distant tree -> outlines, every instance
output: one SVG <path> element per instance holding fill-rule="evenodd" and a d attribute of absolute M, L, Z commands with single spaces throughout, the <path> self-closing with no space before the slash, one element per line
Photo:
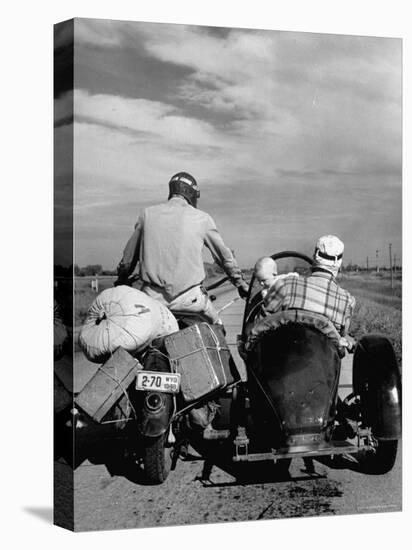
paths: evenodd
<path fill-rule="evenodd" d="M 82 272 L 84 276 L 90 276 L 99 275 L 103 272 L 102 267 L 100 264 L 88 265 L 80 270 Z"/>
<path fill-rule="evenodd" d="M 356 272 L 360 270 L 361 268 L 358 264 L 350 262 L 346 265 L 342 265 L 341 267 L 341 271 L 344 272 Z"/>
<path fill-rule="evenodd" d="M 76 264 L 74 266 L 74 275 L 76 276 L 80 276 L 81 271 L 80 267 Z"/>

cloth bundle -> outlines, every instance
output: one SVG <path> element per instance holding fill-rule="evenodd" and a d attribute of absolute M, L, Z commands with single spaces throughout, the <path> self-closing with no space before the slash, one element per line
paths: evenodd
<path fill-rule="evenodd" d="M 178 325 L 174 316 L 165 306 L 138 290 L 128 286 L 118 286 L 103 291 L 95 300 L 89 309 L 88 314 L 79 336 L 79 343 L 88 359 L 94 362 L 101 363 L 107 360 L 116 349 L 121 347 L 131 353 L 140 351 L 155 339 L 178 331 Z"/>

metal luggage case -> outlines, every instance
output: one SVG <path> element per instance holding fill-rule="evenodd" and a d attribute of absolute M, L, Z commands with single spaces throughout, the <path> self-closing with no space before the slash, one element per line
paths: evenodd
<path fill-rule="evenodd" d="M 181 374 L 181 394 L 186 404 L 190 404 L 208 395 L 226 387 L 240 380 L 240 377 L 224 336 L 223 327 L 219 325 L 213 325 L 203 322 L 191 326 L 165 338 L 165 345 L 169 358 L 172 370 Z"/>
<path fill-rule="evenodd" d="M 96 373 L 84 387 L 75 399 L 75 404 L 78 406 L 97 422 L 100 423 L 108 412 L 120 401 L 122 397 L 126 397 L 126 393 L 128 388 L 135 379 L 140 365 L 138 361 L 122 348 L 118 348 L 108 360 L 104 364 L 99 366 Z"/>

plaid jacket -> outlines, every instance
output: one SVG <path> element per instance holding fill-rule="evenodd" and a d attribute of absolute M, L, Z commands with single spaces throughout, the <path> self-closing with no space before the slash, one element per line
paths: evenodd
<path fill-rule="evenodd" d="M 264 308 L 267 314 L 273 313 L 287 309 L 296 309 L 314 312 L 324 315 L 332 322 L 341 334 L 346 322 L 351 319 L 355 305 L 355 298 L 347 291 L 341 288 L 330 274 L 322 271 L 314 271 L 310 276 L 304 277 L 288 276 L 276 280 L 266 295 L 264 302 Z"/>

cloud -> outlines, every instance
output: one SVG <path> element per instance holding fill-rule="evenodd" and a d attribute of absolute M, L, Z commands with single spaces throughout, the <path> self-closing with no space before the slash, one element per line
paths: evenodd
<path fill-rule="evenodd" d="M 311 91 L 311 86 L 330 91 L 343 86 L 342 92 L 365 96 L 367 100 L 373 98 L 400 101 L 400 40 L 285 32 L 233 29 L 223 36 L 201 27 L 162 25 L 148 25 L 138 29 L 144 36 L 144 47 L 149 54 L 166 62 L 187 66 L 193 70 L 189 82 L 182 85 L 182 93 L 189 99 L 206 103 L 215 108 L 249 110 L 253 113 L 260 112 L 267 115 L 277 102 L 279 107 L 293 104 L 295 97 L 301 100 L 301 92 Z"/>
<path fill-rule="evenodd" d="M 180 92 L 185 99 L 202 104 L 216 110 L 237 111 L 238 116 L 250 116 L 261 111 L 268 101 L 273 101 L 276 90 L 276 83 L 266 69 L 275 63 L 276 51 L 273 34 L 243 31 L 231 31 L 224 38 L 201 28 L 183 26 L 160 28 L 160 36 L 151 26 L 144 30 L 145 38 L 144 47 L 149 54 L 164 61 L 189 67 L 193 71 L 189 79 L 181 85 Z"/>
<path fill-rule="evenodd" d="M 138 134 L 142 133 L 162 138 L 172 142 L 194 146 L 215 147 L 218 136 L 211 124 L 185 116 L 172 106 L 159 102 L 142 99 L 133 99 L 101 94 L 91 95 L 82 90 L 75 90 L 75 115 L 78 120 L 87 120 L 93 123 Z"/>
<path fill-rule="evenodd" d="M 331 103 L 322 105 L 322 116 L 311 113 L 311 124 L 298 123 L 286 113 L 279 113 L 277 120 L 239 120 L 222 127 L 192 117 L 184 116 L 184 112 L 166 103 L 101 94 L 90 94 L 83 90 L 76 90 L 74 98 L 75 116 L 76 172 L 88 176 L 87 189 L 95 181 L 110 179 L 116 185 L 141 189 L 145 193 L 150 193 L 158 186 L 165 185 L 172 173 L 184 169 L 193 172 L 198 179 L 209 186 L 248 182 L 252 185 L 257 183 L 276 186 L 286 180 L 292 180 L 308 187 L 317 182 L 325 182 L 329 184 L 352 185 L 356 178 L 363 182 L 370 175 L 386 176 L 385 185 L 399 185 L 400 181 L 400 140 L 398 136 L 393 139 L 388 129 L 379 134 L 381 120 L 371 120 L 372 112 L 359 113 L 356 120 L 351 116 L 333 125 L 333 107 Z M 55 111 L 65 113 L 63 106 Z M 384 184 L 380 176 L 378 188 Z M 359 125 L 354 134 L 354 122 Z"/>
<path fill-rule="evenodd" d="M 111 47 L 120 46 L 122 43 L 122 37 L 125 29 L 130 23 L 113 20 L 99 19 L 91 19 L 75 18 L 74 27 L 75 31 L 75 41 L 100 47 Z"/>
<path fill-rule="evenodd" d="M 362 172 L 378 158 L 387 166 L 399 164 L 401 151 L 400 140 L 401 114 L 400 87 L 400 40 L 302 33 L 232 29 L 220 33 L 211 28 L 194 26 L 93 20 L 77 20 L 79 29 L 79 39 L 91 41 L 102 48 L 110 47 L 127 52 L 135 50 L 141 57 L 141 52 L 167 67 L 185 67 L 189 72 L 175 88 L 166 90 L 162 101 L 155 102 L 141 98 L 135 99 L 106 95 L 80 98 L 85 110 L 103 107 L 108 124 L 123 125 L 125 129 L 150 132 L 154 135 L 170 137 L 176 144 L 185 144 L 190 151 L 195 147 L 226 147 L 237 163 L 247 155 L 256 159 L 268 176 L 273 172 L 272 164 L 280 162 L 282 168 L 318 170 L 324 168 Z M 126 69 L 129 80 L 132 60 L 128 58 Z M 102 105 L 110 101 L 111 113 Z M 100 114 L 94 112 L 99 123 L 103 123 Z"/>
<path fill-rule="evenodd" d="M 149 25 L 138 30 L 144 35 L 144 46 L 149 54 L 165 62 L 187 66 L 193 71 L 181 84 L 175 95 L 193 105 L 202 106 L 211 113 L 224 113 L 232 115 L 232 120 L 225 122 L 225 132 L 237 144 L 243 158 L 246 151 L 256 154 L 260 166 L 267 167 L 278 161 L 284 166 L 317 169 L 334 167 L 340 170 L 366 171 L 377 160 L 387 166 L 399 165 L 401 152 L 400 132 L 401 124 L 400 40 L 266 31 L 230 30 L 223 36 L 201 27 Z"/>
<path fill-rule="evenodd" d="M 236 100 L 243 98 L 245 102 L 239 101 L 236 107 L 257 109 L 260 102 L 269 99 L 273 107 L 277 92 L 293 92 L 293 88 L 309 85 L 331 90 L 340 85 L 342 91 L 361 95 L 370 98 L 400 101 L 400 67 L 401 55 L 400 40 L 369 37 L 239 29 L 216 29 L 198 26 L 88 19 L 75 19 L 76 38 L 77 42 L 105 49 L 122 49 L 139 53 L 143 48 L 147 55 L 168 64 L 187 67 L 192 71 L 188 81 L 182 83 L 181 92 L 194 101 L 200 101 L 222 109 L 234 108 Z"/>
<path fill-rule="evenodd" d="M 145 48 L 148 53 L 165 61 L 190 66 L 196 73 L 196 78 L 200 81 L 211 76 L 224 81 L 236 81 L 249 76 L 269 63 L 273 63 L 275 54 L 273 36 L 268 33 L 232 30 L 225 36 L 216 35 L 211 30 L 200 27 L 180 26 L 158 26 L 149 25 L 142 28 L 145 38 Z"/>
<path fill-rule="evenodd" d="M 399 226 L 401 185 L 401 53 L 400 40 L 237 29 L 219 30 L 194 26 L 86 20 L 76 20 L 76 35 L 82 49 L 75 96 L 75 164 L 77 227 L 86 236 L 88 226 L 108 240 L 107 220 L 114 224 L 114 232 L 120 236 L 122 221 L 129 227 L 141 206 L 166 198 L 168 178 L 182 169 L 193 173 L 201 185 L 201 206 L 215 214 L 235 248 L 255 250 L 253 241 L 258 242 L 261 253 L 291 242 L 303 242 L 305 235 L 335 231 L 360 249 L 367 245 L 357 243 L 360 234 L 364 243 L 388 235 L 395 241 Z M 64 124 L 65 105 L 58 105 L 56 111 Z"/>

